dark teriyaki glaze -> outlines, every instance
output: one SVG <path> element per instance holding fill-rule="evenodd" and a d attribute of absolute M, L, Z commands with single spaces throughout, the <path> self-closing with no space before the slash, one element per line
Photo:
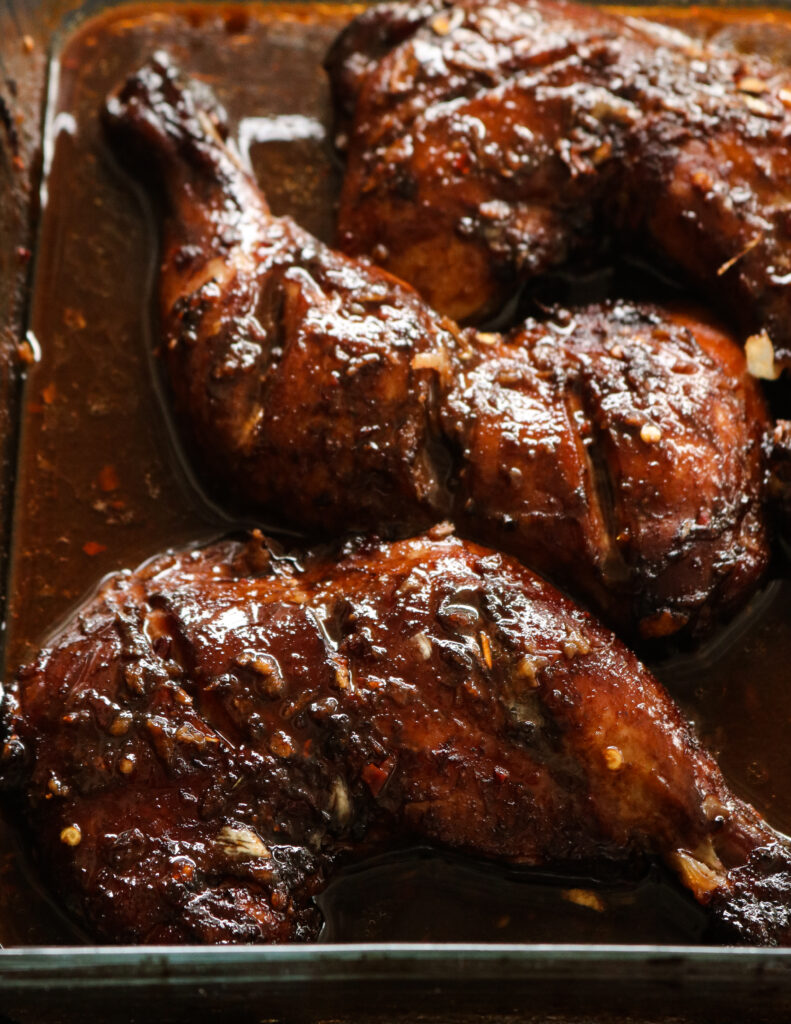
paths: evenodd
<path fill-rule="evenodd" d="M 784 946 L 791 938 L 791 844 L 734 795 L 666 692 L 614 635 L 515 560 L 453 537 L 448 523 L 422 536 L 393 543 L 357 540 L 330 554 L 298 549 L 279 559 L 257 530 L 247 539 L 164 556 L 112 579 L 9 686 L 3 707 L 3 783 L 17 795 L 36 837 L 36 849 L 55 892 L 98 937 L 117 942 L 285 942 L 315 939 L 322 923 L 314 902 L 340 863 L 415 839 L 505 863 L 557 869 L 650 854 L 661 859 L 707 910 L 714 935 L 727 941 Z"/>
<path fill-rule="evenodd" d="M 504 335 L 466 330 L 434 312 L 413 289 L 373 265 L 329 249 L 289 218 L 273 217 L 263 193 L 224 139 L 226 124 L 211 93 L 160 50 L 109 96 L 103 114 L 116 153 L 149 187 L 163 220 L 159 289 L 162 355 L 180 422 L 207 477 L 270 520 L 328 538 L 366 529 L 402 537 L 448 515 L 474 540 L 485 540 L 542 572 L 628 637 L 665 637 L 682 630 L 699 633 L 745 603 L 763 574 L 769 555 L 764 453 L 770 429 L 759 388 L 736 341 L 697 316 L 621 301 L 551 312 L 542 320 L 531 319 Z"/>
<path fill-rule="evenodd" d="M 205 76 L 229 113 L 231 135 L 246 137 L 255 171 L 275 214 L 289 214 L 326 243 L 332 240 L 339 173 L 332 156 L 330 106 L 321 62 L 332 38 L 358 8 L 313 5 L 235 8 L 206 5 L 199 9 L 149 4 L 113 12 L 76 32 L 63 47 L 48 131 L 47 198 L 34 292 L 32 326 L 42 345 L 42 359 L 29 373 L 17 506 L 15 559 L 10 588 L 7 658 L 10 671 L 35 652 L 52 628 L 101 575 L 175 544 L 225 531 L 228 521 L 207 503 L 191 482 L 151 383 L 149 310 L 156 235 L 101 140 L 95 113 L 109 90 L 162 45 L 192 71 Z M 693 656 L 681 656 L 658 669 L 713 746 L 731 784 L 782 827 L 791 828 L 791 773 L 786 755 L 786 738 L 791 716 L 784 680 L 791 649 L 788 615 L 791 593 L 785 583 L 771 585 L 730 629 Z M 459 940 L 683 941 L 699 935 L 700 924 L 672 911 L 679 897 L 650 878 L 611 897 L 606 887 L 595 890 L 605 910 L 620 899 L 624 917 L 617 923 L 576 892 L 591 888 L 584 879 L 544 886 L 469 867 L 479 881 L 479 915 L 458 916 L 459 891 L 469 891 L 467 874 L 425 913 L 400 911 L 402 938 L 451 938 L 437 920 L 443 902 Z M 3 831 L 2 943 L 78 941 L 28 876 L 12 836 Z M 724 11 L 686 13 L 662 9 L 663 20 L 693 24 L 696 31 L 787 61 L 791 58 L 791 24 L 786 14 Z M 389 938 L 386 892 L 381 894 L 384 919 L 367 923 L 365 871 L 334 882 L 322 899 L 331 919 L 331 938 Z M 424 858 L 376 868 L 398 897 L 402 884 L 429 884 L 437 871 Z M 600 282 L 580 279 L 563 284 L 562 301 L 596 301 L 604 295 Z M 537 908 L 548 904 L 557 927 L 549 933 Z M 526 912 L 504 924 L 513 904 Z M 623 279 L 608 294 L 623 294 Z"/>
<path fill-rule="evenodd" d="M 150 280 L 156 263 L 156 232 L 105 145 L 96 112 L 111 88 L 163 43 L 207 78 L 232 117 L 234 134 L 241 135 L 276 212 L 293 212 L 311 231 L 328 240 L 333 232 L 337 176 L 329 137 L 330 105 L 321 59 L 338 31 L 359 8 L 315 5 L 183 6 L 126 6 L 90 22 L 68 39 L 58 54 L 46 133 L 45 201 L 32 297 L 31 328 L 41 347 L 41 360 L 29 368 L 23 415 L 5 654 L 9 668 L 30 657 L 59 619 L 109 571 L 137 563 L 157 550 L 227 531 L 230 521 L 197 489 L 173 438 L 152 357 Z M 5 832 L 0 942 L 10 945 L 78 941 L 30 878 L 15 837 Z"/>
<path fill-rule="evenodd" d="M 7 658 L 17 665 L 72 604 L 110 570 L 135 563 L 154 548 L 216 534 L 228 520 L 197 491 L 172 440 L 164 406 L 152 385 L 151 276 L 156 263 L 156 234 L 105 144 L 97 113 L 110 88 L 164 43 L 206 77 L 231 115 L 235 136 L 241 136 L 276 212 L 292 211 L 318 237 L 330 238 L 337 181 L 327 129 L 331 112 L 321 60 L 331 41 L 355 9 L 305 6 L 168 8 L 142 8 L 126 7 L 88 24 L 66 44 L 53 70 L 59 84 L 47 123 L 45 204 L 33 291 L 32 330 L 42 349 L 41 362 L 29 371 L 25 408 Z"/>
<path fill-rule="evenodd" d="M 766 348 L 764 377 L 776 372 L 772 358 L 791 364 L 791 240 L 786 183 L 790 176 L 791 76 L 781 64 L 713 47 L 665 27 L 566 0 L 437 0 L 415 7 L 396 2 L 377 6 L 359 17 L 337 43 L 328 60 L 348 142 L 348 164 L 339 213 L 339 239 L 347 253 L 369 255 L 418 288 L 439 311 L 476 323 L 500 307 L 515 285 L 579 258 L 597 259 L 608 248 L 645 254 L 670 267 L 724 309 L 756 356 Z"/>

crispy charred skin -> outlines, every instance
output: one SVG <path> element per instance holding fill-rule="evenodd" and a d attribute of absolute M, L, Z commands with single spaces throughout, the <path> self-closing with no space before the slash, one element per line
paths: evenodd
<path fill-rule="evenodd" d="M 661 857 L 711 914 L 723 937 L 751 943 L 783 943 L 789 936 L 789 845 L 732 793 L 662 688 L 614 636 L 519 563 L 435 529 L 427 535 L 391 544 L 369 541 L 348 545 L 339 560 L 310 551 L 296 559 L 273 556 L 260 536 L 163 557 L 112 579 L 8 690 L 3 707 L 3 777 L 24 803 L 42 867 L 59 896 L 103 939 L 141 942 L 275 942 L 315 938 L 320 922 L 313 901 L 340 862 L 404 842 L 423 840 L 512 864 L 561 866 L 621 859 L 640 852 Z"/>
<path fill-rule="evenodd" d="M 791 76 L 762 59 L 705 48 L 680 33 L 650 23 L 559 0 L 464 0 L 456 5 L 424 4 L 407 26 L 399 4 L 377 6 L 352 23 L 327 59 L 348 144 L 348 168 L 339 214 L 339 243 L 350 254 L 372 253 L 379 262 L 416 286 L 434 307 L 461 320 L 479 320 L 497 309 L 516 283 L 598 250 L 604 240 L 644 252 L 648 248 L 722 303 L 745 333 L 767 330 L 779 360 L 791 361 L 791 236 L 787 183 L 791 178 Z"/>
<path fill-rule="evenodd" d="M 369 528 L 412 531 L 452 514 L 467 532 L 516 554 L 586 600 L 620 628 L 654 636 L 701 627 L 738 606 L 762 574 L 768 555 L 763 499 L 765 411 L 740 349 L 727 336 L 693 317 L 623 304 L 556 313 L 550 323 L 529 322 L 507 337 L 465 331 L 433 313 L 412 290 L 380 270 L 330 251 L 287 219 L 272 218 L 259 190 L 222 141 L 214 108 L 161 55 L 131 78 L 107 106 L 108 124 L 125 155 L 142 152 L 167 187 L 161 293 L 165 356 L 177 406 L 210 470 L 275 521 L 325 535 Z"/>

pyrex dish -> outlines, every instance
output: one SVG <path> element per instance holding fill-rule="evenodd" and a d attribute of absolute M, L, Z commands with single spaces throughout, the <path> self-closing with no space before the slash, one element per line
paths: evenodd
<path fill-rule="evenodd" d="M 150 292 L 155 233 L 133 191 L 101 144 L 95 112 L 105 90 L 168 33 L 159 11 L 183 12 L 181 54 L 187 64 L 210 73 L 276 213 L 288 212 L 321 237 L 330 238 L 339 170 L 332 154 L 327 93 L 318 63 L 330 39 L 357 7 L 336 4 L 213 6 L 143 4 L 126 9 L 110 46 L 89 20 L 107 6 L 17 2 L 0 11 L 5 143 L 0 249 L 0 312 L 4 321 L 1 423 L 5 462 L 3 554 L 9 564 L 6 665 L 12 672 L 102 575 L 175 544 L 217 535 L 240 523 L 205 496 L 175 440 L 151 358 Z M 601 887 L 606 916 L 568 897 L 586 881 L 523 880 L 426 853 L 379 863 L 344 880 L 329 898 L 327 939 L 366 939 L 377 944 L 241 949 L 74 949 L 83 937 L 48 902 L 12 831 L 2 834 L 6 858 L 0 898 L 0 1011 L 19 1019 L 179 1019 L 205 1014 L 243 1019 L 405 1019 L 419 1013 L 442 1019 L 538 1019 L 555 1012 L 604 1021 L 600 1013 L 638 1013 L 641 1019 L 744 1019 L 785 1019 L 791 1005 L 787 951 L 717 949 L 692 945 L 701 927 L 697 912 L 655 873 Z M 728 778 L 780 827 L 791 828 L 791 779 L 784 738 L 791 709 L 784 697 L 784 667 L 791 656 L 790 585 L 773 581 L 732 626 L 694 655 L 682 653 L 656 666 L 717 751 Z M 761 19 L 748 31 L 724 13 L 722 33 L 765 51 L 791 54 L 791 21 Z M 379 942 L 385 937 L 440 940 L 415 946 Z M 643 939 L 653 946 L 601 945 Z M 567 937 L 590 945 L 554 945 Z M 659 9 L 671 21 L 684 15 Z"/>

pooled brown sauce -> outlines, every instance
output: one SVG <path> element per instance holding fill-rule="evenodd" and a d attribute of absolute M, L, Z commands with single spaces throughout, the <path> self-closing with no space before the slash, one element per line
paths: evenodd
<path fill-rule="evenodd" d="M 210 501 L 196 484 L 173 432 L 153 351 L 152 285 L 156 262 L 156 233 L 145 206 L 104 145 L 97 113 L 106 93 L 158 47 L 169 49 L 184 67 L 212 84 L 276 214 L 288 213 L 324 241 L 331 241 L 340 169 L 333 152 L 329 96 L 321 62 L 329 43 L 359 7 L 345 4 L 189 5 L 149 3 L 115 9 L 75 30 L 56 53 L 45 139 L 44 207 L 33 293 L 31 330 L 42 356 L 29 370 L 24 404 L 6 646 L 9 674 L 35 651 L 70 610 L 106 574 L 176 545 L 222 534 L 239 522 L 221 511 L 221 494 Z M 322 898 L 328 941 L 379 940 L 598 942 L 695 942 L 702 932 L 702 914 L 657 868 L 638 869 L 633 880 L 601 882 L 504 871 L 423 850 L 385 859 L 337 879 Z M 655 665 L 659 675 L 695 720 L 738 794 L 751 800 L 778 827 L 791 832 L 791 766 L 786 737 L 791 721 L 791 697 L 785 681 L 791 658 L 791 581 L 770 582 L 736 621 L 694 654 L 678 654 Z M 83 941 L 45 897 L 15 835 L 3 829 L 0 889 L 0 944 L 9 945 Z M 755 50 L 791 65 L 791 14 L 777 12 L 623 8 L 658 18 L 735 49 Z M 579 281 L 580 297 L 596 286 Z"/>

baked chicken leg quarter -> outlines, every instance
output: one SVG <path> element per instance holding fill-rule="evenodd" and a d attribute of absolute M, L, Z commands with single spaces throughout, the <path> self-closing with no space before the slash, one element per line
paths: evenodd
<path fill-rule="evenodd" d="M 509 551 L 576 594 L 621 628 L 653 637 L 704 625 L 741 604 L 759 579 L 768 559 L 762 446 L 767 427 L 763 402 L 738 346 L 721 332 L 687 315 L 623 303 L 555 313 L 548 322 L 530 321 L 508 336 L 475 333 L 433 313 L 412 289 L 375 267 L 329 250 L 286 218 L 273 218 L 253 180 L 221 138 L 222 124 L 212 103 L 160 54 L 107 101 L 107 122 L 126 165 L 134 152 L 165 188 L 163 258 L 160 285 L 164 353 L 179 414 L 213 475 L 273 520 L 323 535 L 375 528 L 413 532 L 451 514 L 467 534 Z"/>
<path fill-rule="evenodd" d="M 319 553 L 274 558 L 260 535 L 160 558 L 131 573 L 117 575 L 8 689 L 3 708 L 2 776 L 24 803 L 45 876 L 97 936 L 118 942 L 266 942 L 314 939 L 321 922 L 313 903 L 337 864 L 411 840 L 425 840 L 507 863 L 557 866 L 619 860 L 639 851 L 661 857 L 709 912 L 721 937 L 749 943 L 785 943 L 789 937 L 790 845 L 732 793 L 664 690 L 614 636 L 518 562 L 435 530 L 400 543 L 354 542 L 337 561 Z"/>
<path fill-rule="evenodd" d="M 348 168 L 339 216 L 339 239 L 350 254 L 366 253 L 416 286 L 434 307 L 459 319 L 479 319 L 496 310 L 516 283 L 597 250 L 603 240 L 644 253 L 649 249 L 723 304 L 745 333 L 766 331 L 779 361 L 791 361 L 791 223 L 787 198 L 791 173 L 791 72 L 757 57 L 732 54 L 700 44 L 678 32 L 642 20 L 560 0 L 430 0 L 419 5 L 381 4 L 362 14 L 339 39 L 328 61 L 348 141 Z"/>

